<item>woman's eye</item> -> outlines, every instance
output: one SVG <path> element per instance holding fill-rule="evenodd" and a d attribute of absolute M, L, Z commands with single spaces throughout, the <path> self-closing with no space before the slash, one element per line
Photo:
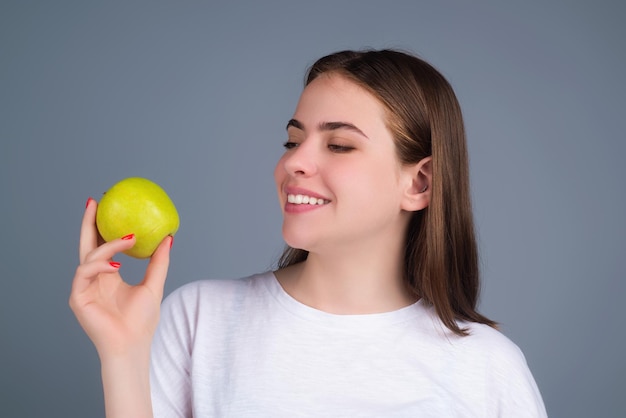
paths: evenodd
<path fill-rule="evenodd" d="M 352 151 L 354 148 L 350 146 L 339 145 L 335 144 L 329 144 L 328 147 L 332 152 L 339 153 L 346 153 Z"/>
<path fill-rule="evenodd" d="M 285 149 L 289 150 L 297 147 L 299 143 L 288 141 L 283 144 L 283 145 Z"/>

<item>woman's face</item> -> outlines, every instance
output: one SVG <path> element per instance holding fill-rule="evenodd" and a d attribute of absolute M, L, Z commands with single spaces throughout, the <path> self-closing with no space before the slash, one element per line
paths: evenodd
<path fill-rule="evenodd" d="M 287 127 L 288 138 L 285 153 L 278 162 L 274 174 L 283 215 L 283 237 L 290 246 L 314 252 L 333 251 L 367 245 L 379 246 L 403 236 L 408 216 L 401 208 L 401 199 L 407 184 L 407 177 L 396 156 L 395 144 L 385 122 L 385 108 L 373 95 L 344 77 L 334 74 L 323 74 L 310 83 L 303 92 L 294 114 Z"/>

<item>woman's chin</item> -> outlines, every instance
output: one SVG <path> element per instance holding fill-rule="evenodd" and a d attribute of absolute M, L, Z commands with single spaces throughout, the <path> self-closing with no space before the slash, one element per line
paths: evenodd
<path fill-rule="evenodd" d="M 312 238 L 306 234 L 300 233 L 296 233 L 293 231 L 287 231 L 283 228 L 283 238 L 286 244 L 292 248 L 304 250 L 309 251 L 312 246 Z"/>

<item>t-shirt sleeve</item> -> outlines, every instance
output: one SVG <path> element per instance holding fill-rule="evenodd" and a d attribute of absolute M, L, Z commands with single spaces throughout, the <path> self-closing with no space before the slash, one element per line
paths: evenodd
<path fill-rule="evenodd" d="M 491 390 L 495 396 L 493 404 L 494 410 L 490 416 L 505 417 L 544 418 L 547 414 L 543 400 L 535 380 L 530 370 L 524 355 L 517 345 L 507 339 L 502 339 L 499 350 L 495 350 L 491 363 L 493 377 Z"/>
<path fill-rule="evenodd" d="M 177 289 L 164 300 L 161 309 L 161 317 L 152 343 L 151 366 L 150 375 L 152 399 L 154 417 L 159 418 L 192 417 L 191 404 L 191 378 L 190 374 L 191 352 L 194 336 L 194 328 L 195 312 L 197 308 L 197 295 L 194 297 L 193 283 Z"/>

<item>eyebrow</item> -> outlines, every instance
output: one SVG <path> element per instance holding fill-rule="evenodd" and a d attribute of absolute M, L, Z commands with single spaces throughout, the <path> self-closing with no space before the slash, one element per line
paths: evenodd
<path fill-rule="evenodd" d="M 365 138 L 369 139 L 367 135 L 356 126 L 348 122 L 334 121 L 332 122 L 321 122 L 318 127 L 322 131 L 332 131 L 342 129 L 346 129 L 357 133 Z M 293 127 L 301 130 L 305 130 L 303 124 L 299 121 L 295 119 L 290 119 L 287 124 L 286 128 Z"/>

